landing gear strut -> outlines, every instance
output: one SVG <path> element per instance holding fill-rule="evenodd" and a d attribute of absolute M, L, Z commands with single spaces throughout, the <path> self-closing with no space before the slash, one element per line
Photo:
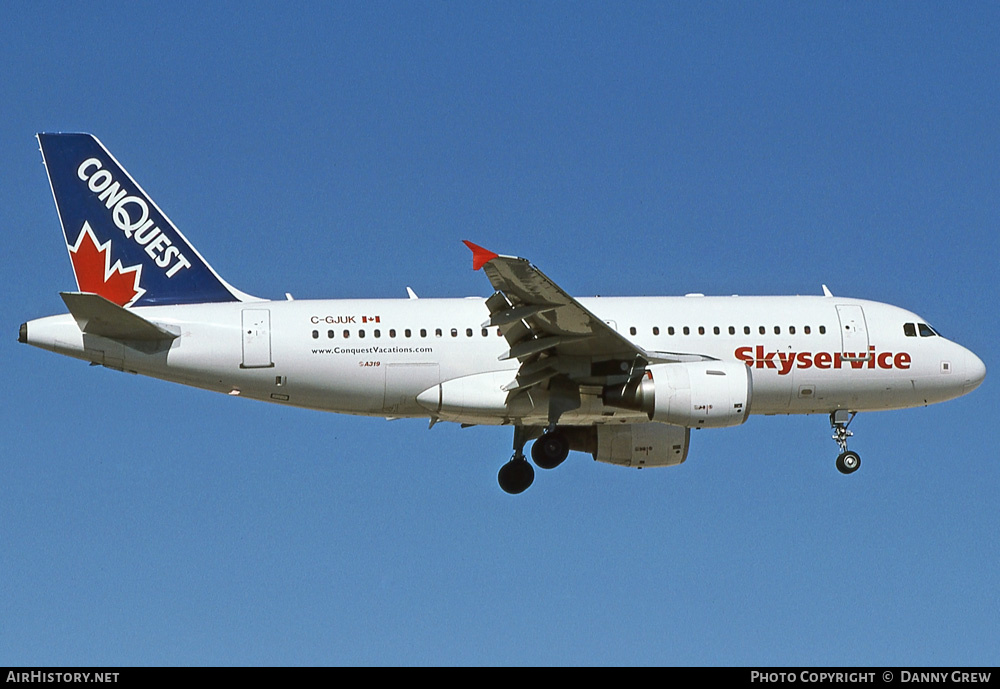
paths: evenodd
<path fill-rule="evenodd" d="M 841 451 L 836 461 L 836 468 L 843 474 L 851 474 L 859 468 L 861 463 L 860 455 L 847 449 L 847 439 L 854 434 L 847 428 L 857 413 L 844 410 L 838 410 L 830 414 L 830 423 L 834 431 L 832 438 L 837 442 Z"/>
<path fill-rule="evenodd" d="M 528 441 L 537 438 L 531 447 L 531 456 L 535 466 L 546 470 L 555 468 L 567 458 L 570 448 L 569 440 L 564 433 L 558 430 L 553 423 L 543 432 L 542 427 L 524 426 L 515 426 L 514 433 L 513 454 L 510 460 L 498 471 L 498 483 L 503 490 L 510 494 L 518 494 L 529 488 L 534 479 L 534 467 L 526 460 L 523 449 Z"/>
<path fill-rule="evenodd" d="M 502 490 L 509 494 L 518 494 L 524 492 L 532 483 L 534 479 L 534 469 L 524 456 L 523 449 L 528 440 L 537 435 L 538 429 L 531 427 L 515 426 L 513 446 L 514 451 L 511 459 L 498 471 L 498 482 Z"/>

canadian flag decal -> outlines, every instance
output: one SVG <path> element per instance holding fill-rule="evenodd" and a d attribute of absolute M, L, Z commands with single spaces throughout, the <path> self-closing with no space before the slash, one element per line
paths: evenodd
<path fill-rule="evenodd" d="M 79 291 L 95 293 L 121 306 L 128 306 L 135 302 L 146 291 L 140 286 L 141 264 L 124 268 L 120 260 L 111 265 L 111 239 L 103 244 L 99 244 L 88 222 L 85 222 L 74 246 L 68 247 Z"/>

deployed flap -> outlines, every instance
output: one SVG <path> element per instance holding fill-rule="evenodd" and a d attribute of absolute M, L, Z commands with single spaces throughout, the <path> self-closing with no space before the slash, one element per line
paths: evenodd
<path fill-rule="evenodd" d="M 548 349 L 554 349 L 563 355 L 630 361 L 646 353 L 583 306 L 525 259 L 498 255 L 466 241 L 466 245 L 473 251 L 475 269 L 482 267 L 493 287 L 507 299 L 488 302 L 491 314 L 490 324 L 499 326 L 511 345 L 508 357 L 522 359 Z M 516 327 L 522 321 L 530 327 L 530 334 Z"/>
<path fill-rule="evenodd" d="M 650 364 L 704 360 L 710 358 L 697 354 L 678 354 L 666 352 L 648 352 L 631 341 L 568 294 L 526 259 L 499 255 L 465 240 L 472 253 L 474 269 L 482 268 L 497 292 L 485 301 L 491 317 L 482 327 L 497 327 L 508 341 L 509 349 L 500 358 L 504 360 L 517 359 L 521 364 L 515 380 L 505 386 L 505 390 L 514 393 L 562 376 L 577 384 L 607 384 L 612 378 L 631 378 Z"/>
<path fill-rule="evenodd" d="M 60 294 L 82 332 L 122 341 L 155 341 L 172 340 L 178 336 L 99 295 L 94 293 L 62 292 Z"/>

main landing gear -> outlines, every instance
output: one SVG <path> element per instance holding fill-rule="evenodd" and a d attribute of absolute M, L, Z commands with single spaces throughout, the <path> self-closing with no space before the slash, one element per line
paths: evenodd
<path fill-rule="evenodd" d="M 532 446 L 531 455 L 535 465 L 542 469 L 554 469 L 567 458 L 569 450 L 569 443 L 563 433 L 555 430 L 544 433 Z"/>
<path fill-rule="evenodd" d="M 539 435 L 540 428 L 516 426 L 514 433 L 514 452 L 512 457 L 498 472 L 498 482 L 502 490 L 510 494 L 518 494 L 529 488 L 534 479 L 534 469 L 524 456 L 523 448 L 527 442 L 533 438 L 537 438 L 532 446 L 531 457 L 536 466 L 542 469 L 553 469 L 563 462 L 567 457 L 570 449 L 568 440 L 564 434 L 553 428 Z"/>
<path fill-rule="evenodd" d="M 845 475 L 855 472 L 860 466 L 861 462 L 860 456 L 855 452 L 847 450 L 847 439 L 854 434 L 847 428 L 857 413 L 844 410 L 838 410 L 830 414 L 830 423 L 834 431 L 833 439 L 838 443 L 841 451 L 836 460 L 836 468 Z"/>
<path fill-rule="evenodd" d="M 509 494 L 519 494 L 526 490 L 532 483 L 534 479 L 534 470 L 522 453 L 515 452 L 511 459 L 498 471 L 498 482 L 503 491 Z"/>

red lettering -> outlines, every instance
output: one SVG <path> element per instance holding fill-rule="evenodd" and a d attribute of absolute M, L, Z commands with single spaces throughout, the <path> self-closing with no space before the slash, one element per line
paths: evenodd
<path fill-rule="evenodd" d="M 824 370 L 843 368 L 845 362 L 850 364 L 851 369 L 858 370 L 866 368 L 888 370 L 894 369 L 909 370 L 912 360 L 911 355 L 906 352 L 876 352 L 875 346 L 870 346 L 868 352 L 863 353 L 843 352 L 796 352 L 766 351 L 763 345 L 737 347 L 734 352 L 736 359 L 753 368 L 776 370 L 778 375 L 787 375 L 795 368 L 804 369 L 815 368 Z"/>
<path fill-rule="evenodd" d="M 740 347 L 735 350 L 735 357 L 749 366 L 753 365 L 752 347 Z"/>
<path fill-rule="evenodd" d="M 757 358 L 757 369 L 767 368 L 776 369 L 777 367 L 774 361 L 774 359 L 778 352 L 770 352 L 765 354 L 764 349 L 762 345 L 758 345 L 756 348 Z"/>
<path fill-rule="evenodd" d="M 787 375 L 791 370 L 796 359 L 794 351 L 789 353 L 778 353 L 778 357 L 781 362 L 781 368 L 778 375 Z"/>

